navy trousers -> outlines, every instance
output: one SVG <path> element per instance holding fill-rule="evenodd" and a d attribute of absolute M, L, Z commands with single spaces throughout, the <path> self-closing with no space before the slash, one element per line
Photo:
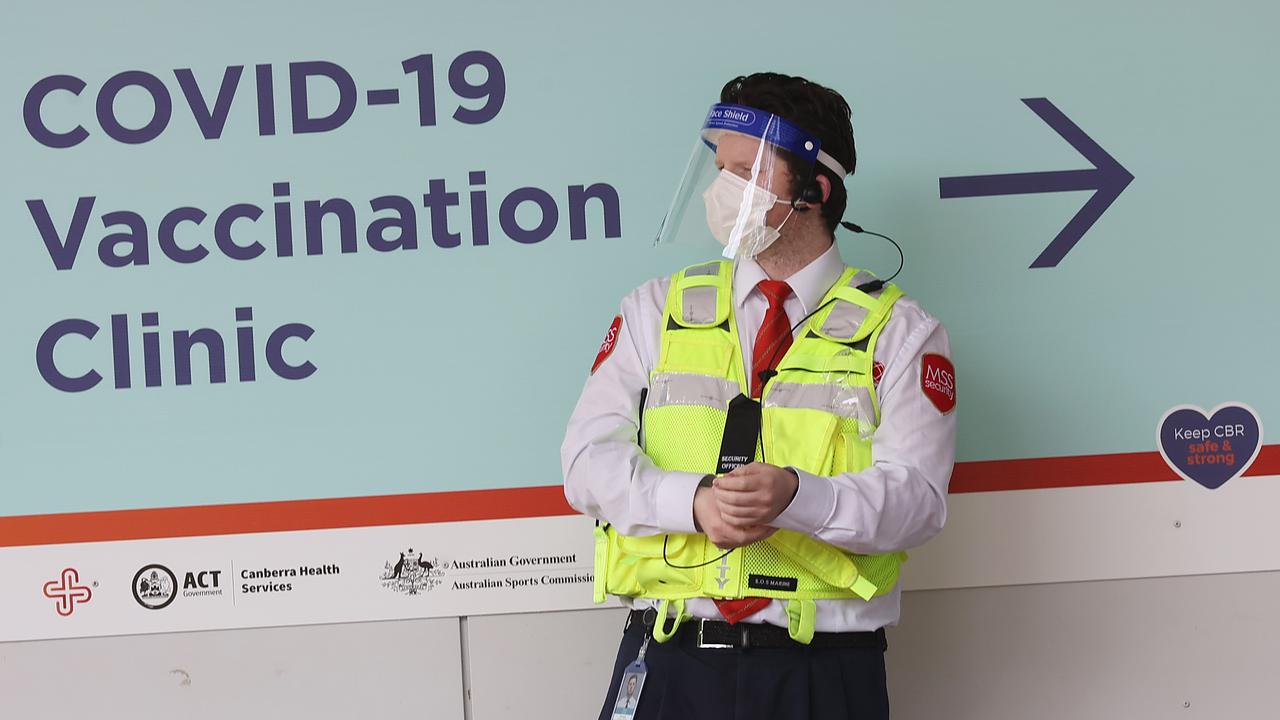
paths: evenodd
<path fill-rule="evenodd" d="M 814 648 L 803 647 L 732 649 L 700 649 L 674 638 L 663 645 L 651 639 L 645 657 L 648 673 L 633 720 L 887 720 L 889 711 L 883 651 L 877 648 Z M 649 627 L 634 621 L 624 631 L 600 720 L 610 720 L 625 667 L 634 661 Z"/>

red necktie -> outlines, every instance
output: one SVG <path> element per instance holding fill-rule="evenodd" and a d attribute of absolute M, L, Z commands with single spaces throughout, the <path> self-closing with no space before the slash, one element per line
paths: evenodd
<path fill-rule="evenodd" d="M 753 350 L 751 394 L 753 398 L 760 398 L 763 384 L 760 379 L 760 372 L 773 370 L 792 344 L 792 334 L 790 322 L 784 308 L 784 302 L 792 293 L 792 289 L 786 282 L 777 280 L 763 280 L 756 286 L 768 300 L 769 305 L 757 334 Z"/>
<path fill-rule="evenodd" d="M 751 392 L 753 398 L 760 398 L 763 387 L 759 375 L 762 371 L 773 370 L 792 344 L 791 326 L 784 308 L 785 299 L 792 294 L 792 290 L 786 282 L 777 280 L 763 280 L 756 286 L 768 300 L 769 305 L 757 334 L 753 351 Z M 745 597 L 740 599 L 714 601 L 722 615 L 731 625 L 765 608 L 770 602 L 769 598 L 755 597 Z"/>

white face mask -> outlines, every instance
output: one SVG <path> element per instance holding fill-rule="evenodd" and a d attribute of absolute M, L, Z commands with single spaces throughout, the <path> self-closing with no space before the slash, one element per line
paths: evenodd
<path fill-rule="evenodd" d="M 766 214 L 776 203 L 783 202 L 774 194 L 726 170 L 721 171 L 703 194 L 707 222 L 713 236 L 725 247 L 724 256 L 728 258 L 754 258 L 777 240 L 782 226 L 790 216 L 790 212 L 777 229 L 769 226 L 766 221 Z"/>

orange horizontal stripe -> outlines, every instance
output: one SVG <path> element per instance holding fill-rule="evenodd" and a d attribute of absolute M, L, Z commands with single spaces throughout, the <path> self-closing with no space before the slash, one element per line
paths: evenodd
<path fill-rule="evenodd" d="M 1095 455 L 965 462 L 956 464 L 950 484 L 950 493 L 964 493 L 1159 482 L 1181 480 L 1157 451 Z M 1245 476 L 1280 475 L 1280 445 L 1265 445 L 1246 472 Z"/>
<path fill-rule="evenodd" d="M 303 500 L 0 517 L 0 547 L 31 545 L 253 533 L 568 515 L 576 513 L 566 502 L 561 486 L 538 487 Z"/>
<path fill-rule="evenodd" d="M 0 547 L 199 536 L 572 515 L 576 512 L 566 503 L 561 485 L 535 487 L 196 506 L 0 517 Z M 1179 479 L 1156 452 L 963 462 L 956 465 L 951 482 L 951 493 L 965 493 L 1173 481 Z M 1280 445 L 1265 445 L 1245 475 L 1280 475 Z"/>

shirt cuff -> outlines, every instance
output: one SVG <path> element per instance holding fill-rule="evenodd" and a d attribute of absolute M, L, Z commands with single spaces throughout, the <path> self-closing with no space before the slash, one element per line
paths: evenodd
<path fill-rule="evenodd" d="M 812 474 L 794 467 L 788 469 L 793 470 L 799 479 L 796 493 L 791 502 L 772 523 L 775 527 L 791 530 L 808 535 L 814 535 L 824 527 L 834 508 L 835 495 L 830 479 Z"/>
<path fill-rule="evenodd" d="M 668 532 L 696 533 L 693 511 L 693 499 L 699 484 L 705 473 L 668 472 L 657 485 L 655 498 L 658 527 L 663 531 Z"/>

